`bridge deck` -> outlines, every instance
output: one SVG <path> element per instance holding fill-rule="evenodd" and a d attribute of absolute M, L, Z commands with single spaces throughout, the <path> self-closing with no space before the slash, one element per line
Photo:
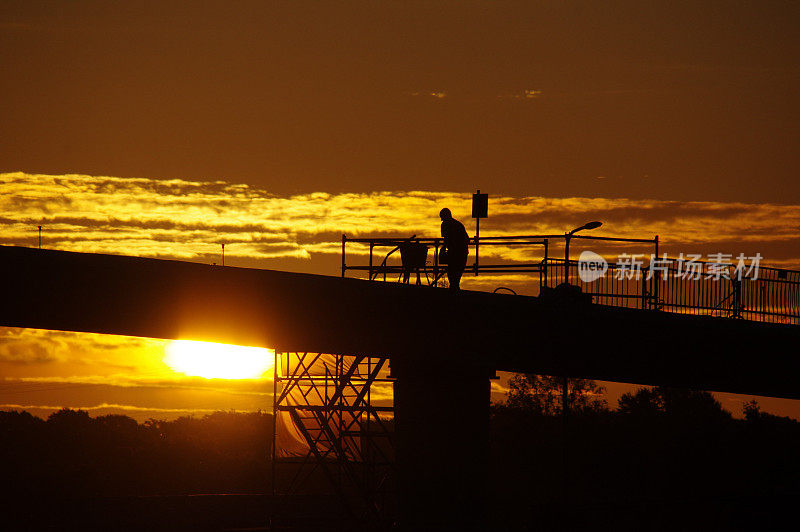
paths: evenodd
<path fill-rule="evenodd" d="M 443 289 L 275 271 L 213 266 L 176 261 L 7 247 L 0 247 L 0 268 L 3 296 L 0 306 L 0 325 L 177 339 L 184 338 L 273 347 L 289 351 L 315 351 L 346 354 L 385 354 L 413 363 L 437 362 L 442 367 L 467 365 L 499 370 L 550 374 L 647 384 L 660 384 L 800 399 L 800 359 L 797 355 L 800 327 L 796 326 L 638 310 L 511 295 L 464 291 L 455 293 Z"/>

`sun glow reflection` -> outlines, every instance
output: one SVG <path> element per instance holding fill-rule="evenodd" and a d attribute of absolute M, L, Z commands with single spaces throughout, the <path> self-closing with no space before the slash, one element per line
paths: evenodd
<path fill-rule="evenodd" d="M 274 359 L 274 353 L 271 349 L 187 340 L 174 340 L 168 344 L 164 361 L 173 370 L 189 376 L 197 376 L 206 378 L 231 379 L 255 379 L 261 377 L 265 372 L 273 367 Z"/>

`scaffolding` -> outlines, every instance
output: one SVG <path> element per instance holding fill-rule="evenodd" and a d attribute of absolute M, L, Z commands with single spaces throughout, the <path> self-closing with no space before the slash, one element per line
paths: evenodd
<path fill-rule="evenodd" d="M 309 497 L 315 510 L 324 514 L 319 516 L 331 523 L 338 515 L 341 528 L 353 527 L 379 530 L 389 528 L 395 517 L 393 432 L 392 378 L 388 372 L 388 357 L 323 354 L 303 352 L 276 352 L 274 371 L 274 422 L 272 453 L 273 465 L 273 494 L 276 501 Z"/>

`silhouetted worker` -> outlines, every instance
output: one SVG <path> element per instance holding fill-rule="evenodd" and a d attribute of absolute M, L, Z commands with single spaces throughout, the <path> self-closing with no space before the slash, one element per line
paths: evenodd
<path fill-rule="evenodd" d="M 440 217 L 442 221 L 441 228 L 441 232 L 444 242 L 443 248 L 446 252 L 447 264 L 447 272 L 450 289 L 456 290 L 460 290 L 460 280 L 466 265 L 468 253 L 469 237 L 462 223 L 453 218 L 451 211 L 447 208 L 443 208 L 440 212 Z"/>

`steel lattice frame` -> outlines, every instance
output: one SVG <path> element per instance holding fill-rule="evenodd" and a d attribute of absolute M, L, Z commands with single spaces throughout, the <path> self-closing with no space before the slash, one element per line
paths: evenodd
<path fill-rule="evenodd" d="M 391 521 L 393 512 L 393 484 L 394 460 L 392 447 L 393 407 L 372 405 L 372 394 L 374 385 L 393 381 L 388 375 L 388 357 L 351 356 L 301 352 L 296 353 L 276 352 L 274 375 L 274 411 L 276 415 L 273 432 L 273 494 L 279 497 L 302 493 L 311 476 L 322 472 L 330 489 L 338 497 L 346 518 L 359 522 L 379 525 Z M 299 456 L 281 456 L 278 450 L 279 424 L 277 418 L 282 413 L 286 413 L 308 447 L 307 451 Z M 276 470 L 284 466 L 289 473 L 283 481 L 276 477 Z"/>

